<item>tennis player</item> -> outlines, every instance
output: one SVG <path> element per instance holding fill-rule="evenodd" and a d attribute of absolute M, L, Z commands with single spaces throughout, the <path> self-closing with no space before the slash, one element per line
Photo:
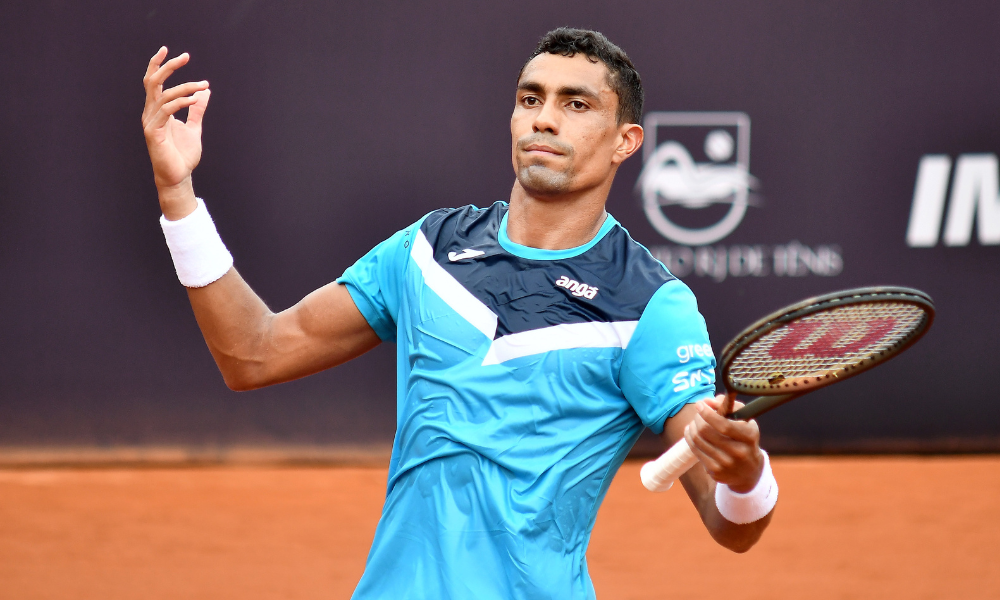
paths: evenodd
<path fill-rule="evenodd" d="M 743 553 L 758 540 L 770 519 L 778 492 L 754 422 L 732 422 L 718 415 L 722 397 L 713 398 L 715 357 L 693 294 L 606 212 L 605 205 L 617 168 L 641 148 L 643 92 L 638 74 L 624 52 L 597 32 L 560 28 L 545 35 L 518 75 L 510 124 L 515 181 L 508 201 L 436 210 L 386 239 L 330 283 L 283 312 L 273 313 L 240 277 L 201 199 L 196 198 L 190 177 L 201 156 L 201 129 L 210 94 L 208 82 L 189 82 L 164 90 L 165 79 L 190 59 L 186 53 L 164 62 L 168 49 L 162 47 L 148 64 L 143 124 L 163 216 L 161 221 L 181 284 L 186 285 L 198 324 L 229 388 L 245 391 L 298 378 L 344 363 L 385 341 L 397 344 L 397 423 L 384 508 L 355 598 L 514 599 L 595 597 L 584 557 L 597 511 L 615 473 L 645 426 L 671 444 L 685 436 L 702 463 L 680 479 L 711 535 L 725 547 Z M 186 123 L 172 116 L 187 106 Z"/>

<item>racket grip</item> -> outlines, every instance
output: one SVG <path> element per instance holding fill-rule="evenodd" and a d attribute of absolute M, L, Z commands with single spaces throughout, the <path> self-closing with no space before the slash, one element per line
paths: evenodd
<path fill-rule="evenodd" d="M 669 490 L 675 480 L 696 464 L 698 460 L 685 439 L 681 439 L 657 459 L 646 463 L 641 469 L 640 475 L 643 485 L 649 490 L 655 492 L 663 492 Z"/>

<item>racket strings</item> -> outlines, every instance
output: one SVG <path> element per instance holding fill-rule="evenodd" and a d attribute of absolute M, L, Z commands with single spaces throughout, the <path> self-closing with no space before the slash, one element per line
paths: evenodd
<path fill-rule="evenodd" d="M 837 372 L 883 356 L 887 358 L 922 325 L 926 318 L 926 312 L 922 307 L 902 302 L 883 301 L 842 306 L 815 313 L 790 322 L 751 343 L 733 359 L 728 371 L 728 377 L 735 385 L 756 388 L 788 387 L 790 381 L 801 382 L 805 385 L 818 378 L 836 376 Z"/>

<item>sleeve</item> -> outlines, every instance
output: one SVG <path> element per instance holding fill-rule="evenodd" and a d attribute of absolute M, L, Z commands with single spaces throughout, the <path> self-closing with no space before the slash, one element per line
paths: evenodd
<path fill-rule="evenodd" d="M 704 319 L 698 311 L 696 300 L 690 289 L 677 279 L 662 285 L 653 296 L 644 311 L 623 355 L 619 384 L 625 396 L 645 425 L 658 434 L 662 432 L 666 419 L 675 415 L 686 404 L 713 396 L 715 392 L 715 360 Z"/>
<path fill-rule="evenodd" d="M 396 341 L 396 328 L 406 265 L 409 258 L 412 241 L 423 220 L 421 220 L 405 229 L 399 231 L 375 247 L 347 269 L 337 282 L 346 286 L 356 306 L 382 341 Z"/>

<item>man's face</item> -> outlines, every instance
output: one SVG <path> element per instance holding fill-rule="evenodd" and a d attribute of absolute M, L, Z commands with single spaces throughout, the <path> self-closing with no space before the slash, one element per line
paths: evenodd
<path fill-rule="evenodd" d="M 583 53 L 568 57 L 556 54 L 542 53 L 527 64 L 518 82 L 515 106 L 511 119 L 512 161 L 517 179 L 525 190 L 536 196 L 555 196 L 596 187 L 613 176 L 618 164 L 623 160 L 618 149 L 623 139 L 616 121 L 618 98 L 608 82 L 608 70 L 603 62 L 591 62 Z"/>

